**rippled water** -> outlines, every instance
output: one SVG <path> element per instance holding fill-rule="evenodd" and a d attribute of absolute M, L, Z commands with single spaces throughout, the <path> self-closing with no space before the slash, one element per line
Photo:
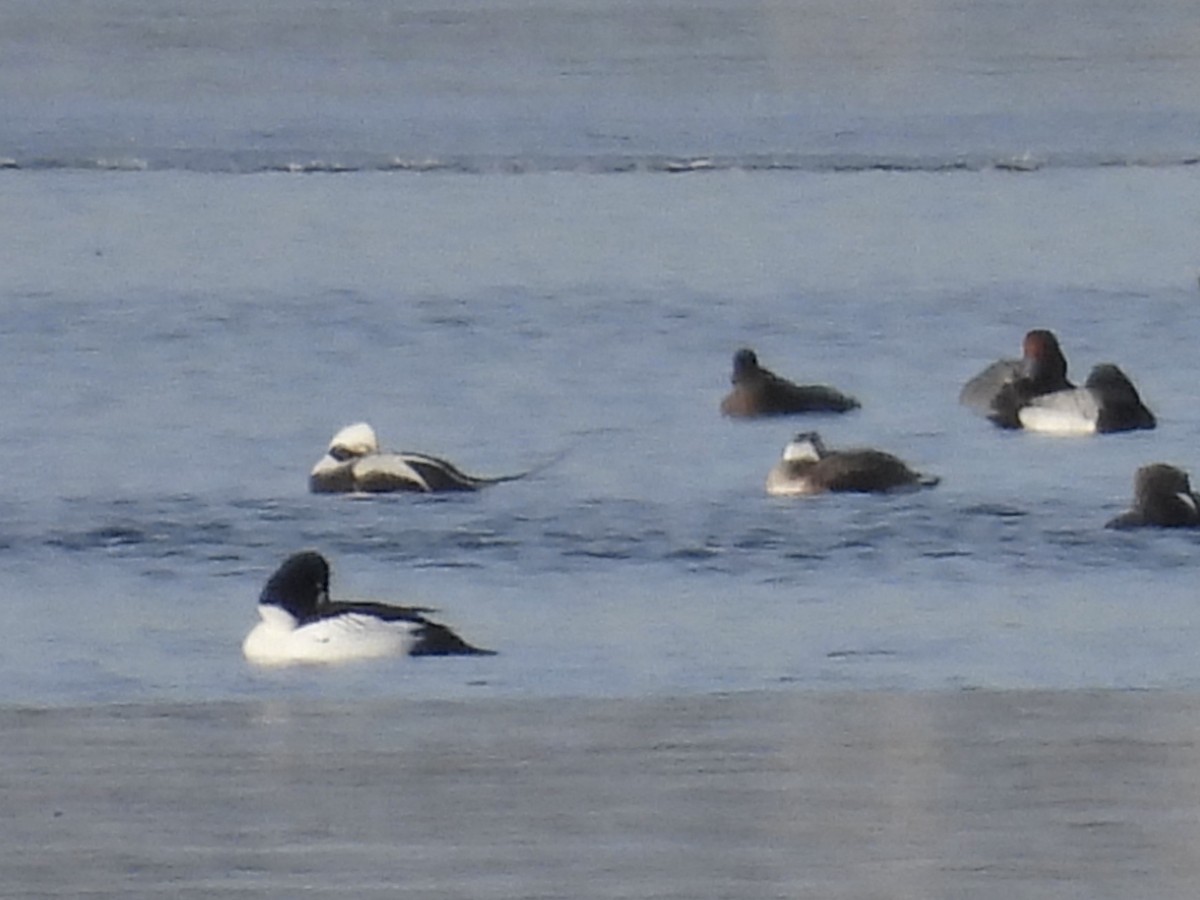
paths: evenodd
<path fill-rule="evenodd" d="M 291 896 L 654 897 L 1190 897 L 1194 892 L 1196 613 L 1197 533 L 1108 532 L 1142 463 L 1200 464 L 1195 372 L 1200 227 L 1200 36 L 1192 0 L 732 0 L 361 0 L 94 0 L 13 0 L 0 6 L 0 580 L 0 782 L 9 829 L 0 849 L 6 891 L 24 896 Z M 261 673 L 239 653 L 262 583 L 285 556 L 304 547 L 331 557 L 336 595 L 424 604 L 496 657 L 410 660 Z M 1120 363 L 1159 418 L 1158 430 L 1074 441 L 1000 432 L 955 403 L 961 384 L 1037 326 L 1056 330 L 1077 376 L 1101 361 Z M 472 496 L 345 498 L 307 494 L 307 473 L 338 428 L 365 418 L 389 447 L 442 454 L 473 474 L 536 473 Z M 889 497 L 767 498 L 763 479 L 794 431 L 817 427 L 831 446 L 876 445 L 943 479 L 937 489 Z M 848 416 L 735 424 L 717 415 L 734 350 L 747 345 L 787 377 L 832 383 L 864 401 Z"/>
<path fill-rule="evenodd" d="M 8 475 L 0 507 L 0 584 L 6 597 L 2 703 L 393 693 L 398 677 L 412 696 L 632 695 L 761 688 L 1194 687 L 1193 535 L 1109 533 L 1101 525 L 1125 506 L 1136 466 L 1157 459 L 1192 467 L 1200 422 L 1194 414 L 1197 168 L 1194 30 L 1186 3 L 1055 5 L 1032 35 L 1023 4 L 826 5 L 362 4 L 339 11 L 301 0 L 205 7 L 111 0 L 76 11 L 55 3 L 9 4 L 0 67 L 8 82 L 2 199 L 0 465 Z M 328 554 L 342 594 L 427 603 L 498 657 L 267 675 L 248 670 L 237 651 L 263 580 L 285 555 L 305 546 Z M 1111 359 L 1131 373 L 1162 424 L 1155 432 L 1069 442 L 999 433 L 954 403 L 960 383 L 994 358 L 1015 353 L 1027 327 L 1055 328 L 1077 373 Z M 468 497 L 309 497 L 304 479 L 338 427 L 369 419 L 388 446 L 440 454 L 481 475 L 550 465 L 527 479 Z M 889 498 L 767 499 L 762 480 L 794 429 L 816 425 L 831 445 L 873 444 L 943 478 L 937 490 Z M 832 383 L 864 400 L 860 413 L 805 422 L 730 423 L 716 415 L 734 349 L 747 344 L 784 375 Z"/>
<path fill-rule="evenodd" d="M 1194 169 L 1109 172 L 791 174 L 436 176 L 27 173 L 5 183 L 9 214 L 29 222 L 26 252 L 7 267 L 3 413 L 14 426 L 0 453 L 10 477 L 0 538 L 11 643 L 3 689 L 10 700 L 45 702 L 150 697 L 215 698 L 272 690 L 390 692 L 396 676 L 415 694 L 631 694 L 789 685 L 903 689 L 955 686 L 1193 686 L 1193 535 L 1106 532 L 1101 525 L 1127 503 L 1134 467 L 1159 458 L 1190 467 L 1197 429 L 1188 361 L 1195 295 L 1187 230 Z M 329 554 L 341 593 L 433 604 L 469 637 L 502 651 L 494 661 L 454 661 L 316 675 L 256 676 L 237 652 L 262 581 L 285 555 L 304 546 Z M 762 481 L 798 422 L 731 423 L 717 414 L 733 348 L 753 344 L 767 364 L 796 377 L 828 380 L 864 399 L 860 413 L 811 420 L 831 444 L 879 445 L 944 478 L 937 490 L 891 498 L 768 499 Z M 1114 357 L 1130 371 L 1163 424 L 1154 432 L 1076 441 L 1000 433 L 955 404 L 958 385 L 994 356 L 1010 354 L 1029 324 L 1055 327 L 1077 369 Z M 337 427 L 365 417 L 388 445 L 442 454 L 483 475 L 551 464 L 530 478 L 470 496 L 351 499 L 306 494 L 306 474 Z M 1147 243 L 1122 254 L 1121 243 L 1141 231 Z"/>

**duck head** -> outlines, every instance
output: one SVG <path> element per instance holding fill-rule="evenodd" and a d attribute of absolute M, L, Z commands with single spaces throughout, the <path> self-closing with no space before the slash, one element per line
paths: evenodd
<path fill-rule="evenodd" d="M 315 615 L 321 607 L 329 603 L 329 585 L 330 571 L 328 563 L 322 555 L 314 551 L 305 551 L 293 555 L 283 562 L 270 578 L 261 593 L 258 601 L 260 605 L 281 607 L 300 623 Z"/>
<path fill-rule="evenodd" d="M 798 462 L 802 461 L 817 462 L 826 456 L 828 452 L 819 434 L 814 431 L 798 433 L 784 448 L 783 459 L 788 462 Z"/>
<path fill-rule="evenodd" d="M 1073 386 L 1067 380 L 1067 362 L 1056 337 L 1051 331 L 1042 329 L 1028 331 L 1023 340 L 1023 361 L 1024 377 L 1037 386 L 1039 393 L 1069 388 Z"/>
<path fill-rule="evenodd" d="M 734 384 L 753 376 L 758 372 L 760 368 L 756 353 L 747 347 L 737 350 L 733 358 L 733 371 L 731 380 Z"/>

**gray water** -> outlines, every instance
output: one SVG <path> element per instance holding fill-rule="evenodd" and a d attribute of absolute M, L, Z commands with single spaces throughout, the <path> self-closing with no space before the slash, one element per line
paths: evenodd
<path fill-rule="evenodd" d="M 4 5 L 0 44 L 5 76 L 6 156 L 21 167 L 199 168 L 205 170 L 399 168 L 486 171 L 559 167 L 574 171 L 642 169 L 698 159 L 739 168 L 886 165 L 925 167 L 1050 162 L 1078 165 L 1193 162 L 1196 158 L 1196 18 L 1188 0 L 1003 2 L 968 0 L 711 2 L 562 0 L 331 3 L 320 0 L 263 0 L 259 3 L 111 0 L 81 6 L 68 0 L 13 0 Z"/>
<path fill-rule="evenodd" d="M 662 699 L 305 704 L 272 701 L 2 712 L 6 771 L 23 775 L 6 789 L 7 833 L 0 856 L 11 896 L 97 896 L 597 898 L 1063 898 L 1192 897 L 1197 877 L 1197 707 L 1194 695 L 1072 692 L 865 694 L 768 693 Z"/>
<path fill-rule="evenodd" d="M 1189 2 L 630 3 L 106 2 L 0 4 L 0 469 L 6 473 L 0 504 L 0 704 L 6 804 L 23 823 L 3 853 L 46 847 L 97 863 L 96 894 L 121 887 L 288 896 L 301 885 L 334 893 L 343 855 L 362 864 L 356 894 L 401 885 L 391 862 L 356 850 L 384 812 L 359 812 L 418 734 L 498 742 L 482 771 L 467 758 L 388 841 L 441 848 L 409 888 L 452 896 L 1120 896 L 1149 871 L 1152 896 L 1189 896 L 1165 824 L 1189 819 L 1188 757 L 1156 753 L 1184 729 L 1199 680 L 1193 534 L 1105 532 L 1103 523 L 1126 507 L 1136 466 L 1162 460 L 1196 471 L 1200 418 L 1194 411 L 1200 169 L 1197 19 Z M 248 668 L 239 652 L 263 581 L 287 554 L 309 546 L 331 557 L 335 594 L 423 604 L 498 656 L 265 673 Z M 1158 431 L 1076 441 L 998 432 L 955 403 L 960 384 L 1038 326 L 1056 330 L 1077 376 L 1101 360 L 1120 363 L 1160 418 Z M 389 447 L 435 452 L 481 475 L 551 464 L 529 478 L 466 497 L 313 498 L 305 477 L 338 427 L 365 418 Z M 766 498 L 765 475 L 796 428 L 818 427 L 830 445 L 876 445 L 943 479 L 937 490 L 894 497 Z M 788 377 L 833 383 L 864 401 L 851 416 L 735 424 L 717 415 L 733 351 L 746 344 Z M 803 829 L 757 852 L 761 808 L 742 801 L 722 762 L 731 753 L 766 791 L 842 778 L 839 734 L 818 721 L 842 707 L 880 732 L 846 760 L 865 786 L 848 815 L 834 793 L 788 795 L 818 822 L 842 815 L 828 840 Z M 513 824 L 476 829 L 454 791 L 512 805 L 529 759 L 594 745 L 632 719 L 640 732 L 604 767 L 563 755 L 555 793 L 536 794 Z M 876 820 L 893 809 L 878 788 L 932 778 L 941 825 L 875 844 Z M 12 894 L 78 895 L 88 878 L 53 866 L 58 854 L 33 854 Z M 958 716 L 962 723 L 932 731 L 948 756 L 880 762 L 926 716 Z M 220 798 L 247 791 L 258 772 L 261 819 L 229 825 Z M 777 770 L 774 751 L 816 716 L 813 750 Z M 308 805 L 300 786 L 348 766 L 359 780 Z M 714 793 L 650 825 L 650 811 L 692 790 L 691 765 Z M 299 771 L 284 759 L 248 760 L 248 747 L 304 745 Z M 1043 795 L 1103 804 L 1064 825 Z M 229 856 L 246 836 L 266 833 L 266 857 L 248 862 Z M 546 858 L 528 849 L 560 824 L 577 829 Z M 1079 749 L 1093 762 L 1074 783 L 1054 761 Z M 1032 764 L 1046 775 L 1036 790 L 1013 790 L 1010 774 Z M 1006 732 L 995 753 L 970 737 L 984 722 Z M 563 861 L 596 858 L 582 891 Z M 73 787 L 96 801 L 74 811 L 59 798 Z M 680 706 L 693 717 L 678 734 L 662 712 Z M 1031 696 L 1048 712 L 1033 725 L 1018 709 Z M 683 849 L 672 855 L 599 820 Z M 976 771 L 976 780 L 951 778 L 948 758 Z M 409 796 L 389 786 L 389 816 Z M 357 752 L 385 754 L 359 773 Z"/>

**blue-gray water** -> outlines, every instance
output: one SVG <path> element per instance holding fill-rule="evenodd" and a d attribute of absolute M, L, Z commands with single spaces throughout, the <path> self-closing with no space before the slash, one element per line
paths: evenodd
<path fill-rule="evenodd" d="M 1199 681 L 1191 534 L 1113 534 L 1100 527 L 1127 502 L 1134 468 L 1153 459 L 1194 466 L 1200 423 L 1194 377 L 1200 187 L 1196 31 L 1187 3 L 676 4 L 560 3 L 485 5 L 113 3 L 5 5 L 3 43 L 2 322 L 0 581 L 7 600 L 0 700 L 28 704 L 392 691 L 397 677 L 411 696 L 615 694 L 760 688 L 1194 687 Z M 502 651 L 496 659 L 259 676 L 238 655 L 261 582 L 286 554 L 305 546 L 329 554 L 341 593 L 434 604 L 468 636 Z M 790 377 L 831 382 L 863 399 L 861 413 L 816 421 L 829 443 L 881 446 L 944 478 L 937 491 L 892 498 L 767 499 L 761 482 L 798 421 L 735 424 L 717 416 L 733 350 L 745 344 Z M 1055 328 L 1078 373 L 1105 359 L 1127 368 L 1162 421 L 1158 431 L 1089 441 L 999 433 L 955 404 L 959 384 L 996 356 L 1014 354 L 1027 327 Z M 308 496 L 304 476 L 337 428 L 368 419 L 388 446 L 443 454 L 475 473 L 506 473 L 566 454 L 540 475 L 469 497 L 350 499 Z"/>
<path fill-rule="evenodd" d="M 303 803 L 303 783 L 357 752 L 378 802 L 408 800 L 387 774 L 430 775 L 395 734 L 433 733 L 427 752 L 470 744 L 413 824 L 456 837 L 424 846 L 415 887 L 457 896 L 581 896 L 569 864 L 586 844 L 602 861 L 585 873 L 593 896 L 1062 896 L 1059 885 L 1084 877 L 1092 896 L 1123 896 L 1151 868 L 1157 895 L 1186 897 L 1188 880 L 1144 794 L 1107 788 L 1152 782 L 1180 820 L 1196 811 L 1172 786 L 1192 783 L 1194 736 L 1186 726 L 1200 678 L 1194 568 L 1200 534 L 1104 531 L 1127 503 L 1136 466 L 1162 460 L 1200 472 L 1195 356 L 1200 262 L 1200 30 L 1189 0 L 818 2 L 187 2 L 30 0 L 0 4 L 0 597 L 0 701 L 21 837 L 0 849 L 24 861 L 18 893 L 183 889 L 285 897 L 302 888 L 388 892 L 404 879 L 372 856 L 353 871 L 322 856 L 297 875 L 296 848 L 362 852 L 363 824 L 331 791 Z M 497 656 L 256 673 L 239 654 L 261 584 L 286 554 L 311 546 L 331 557 L 337 594 L 425 604 Z M 1120 363 L 1160 418 L 1155 431 L 1075 441 L 999 432 L 955 403 L 960 384 L 994 358 L 1014 355 L 1029 327 L 1054 328 L 1077 375 L 1101 360 Z M 466 497 L 310 497 L 305 476 L 337 428 L 365 418 L 388 446 L 445 455 L 472 473 L 508 473 L 563 456 L 536 476 Z M 937 490 L 894 497 L 767 498 L 762 481 L 794 430 L 816 426 L 831 445 L 872 444 L 943 478 Z M 845 417 L 735 424 L 717 415 L 734 350 L 746 344 L 786 376 L 832 383 L 862 399 L 863 409 Z M 753 782 L 836 824 L 833 844 L 798 825 L 762 850 L 757 811 L 721 793 L 729 753 Z M 509 806 L 539 782 L 533 760 L 603 747 L 624 734 L 597 770 L 572 757 L 550 773 L 551 791 L 507 824 L 455 805 L 455 789 Z M 934 784 L 930 801 L 881 794 L 797 791 L 797 784 L 844 783 L 844 764 Z M 24 851 L 106 861 L 90 883 Z M 804 716 L 818 720 L 810 753 L 777 761 Z M 237 794 L 262 804 L 229 825 L 221 798 Z M 681 849 L 646 868 L 634 841 Z M 879 843 L 872 822 L 927 822 Z M 722 809 L 738 811 L 709 833 L 688 824 Z M 692 764 L 715 793 L 690 806 Z M 1050 763 L 1082 753 L 1078 786 Z M 1031 757 L 1047 770 L 1008 791 Z M 183 814 L 179 791 L 216 798 Z M 1047 798 L 1048 817 L 1028 817 L 1031 794 Z M 652 772 L 621 794 L 622 771 Z M 450 886 L 465 853 L 475 874 Z"/>
<path fill-rule="evenodd" d="M 412 693 L 614 693 L 787 685 L 886 688 L 964 686 L 1143 687 L 1195 685 L 1194 534 L 1105 532 L 1102 524 L 1128 502 L 1134 468 L 1159 459 L 1191 467 L 1199 428 L 1190 363 L 1196 290 L 1190 262 L 1198 169 L 1177 167 L 998 173 L 793 173 L 445 175 L 23 172 L 6 175 L 6 214 L 22 224 L 6 271 L 5 355 L 3 569 L 10 641 L 3 692 L 10 701 L 221 697 L 273 690 L 393 690 L 376 668 L 262 678 L 247 670 L 237 650 L 263 579 L 288 552 L 311 545 L 331 556 L 340 592 L 433 603 L 467 634 L 502 651 L 497 659 L 400 666 Z M 914 495 L 782 501 L 764 496 L 763 478 L 798 422 L 731 423 L 717 415 L 733 349 L 744 343 L 785 372 L 828 380 L 863 398 L 862 412 L 817 422 L 830 443 L 879 445 L 944 478 L 940 488 Z M 1000 433 L 955 404 L 958 385 L 991 357 L 1013 352 L 1028 325 L 1055 327 L 1078 367 L 1119 358 L 1162 419 L 1158 431 L 1077 441 Z M 467 497 L 350 499 L 306 494 L 306 474 L 337 427 L 364 418 L 388 445 L 445 454 L 471 471 L 502 474 L 566 454 L 538 476 Z"/>

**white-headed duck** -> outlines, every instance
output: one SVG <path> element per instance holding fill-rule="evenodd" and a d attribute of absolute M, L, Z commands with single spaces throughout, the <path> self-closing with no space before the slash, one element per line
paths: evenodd
<path fill-rule="evenodd" d="M 518 479 L 530 473 L 490 477 L 469 476 L 447 460 L 421 453 L 381 451 L 374 429 L 366 422 L 346 426 L 334 435 L 325 454 L 310 471 L 309 486 L 312 493 L 464 492 L 478 490 L 491 484 Z"/>

